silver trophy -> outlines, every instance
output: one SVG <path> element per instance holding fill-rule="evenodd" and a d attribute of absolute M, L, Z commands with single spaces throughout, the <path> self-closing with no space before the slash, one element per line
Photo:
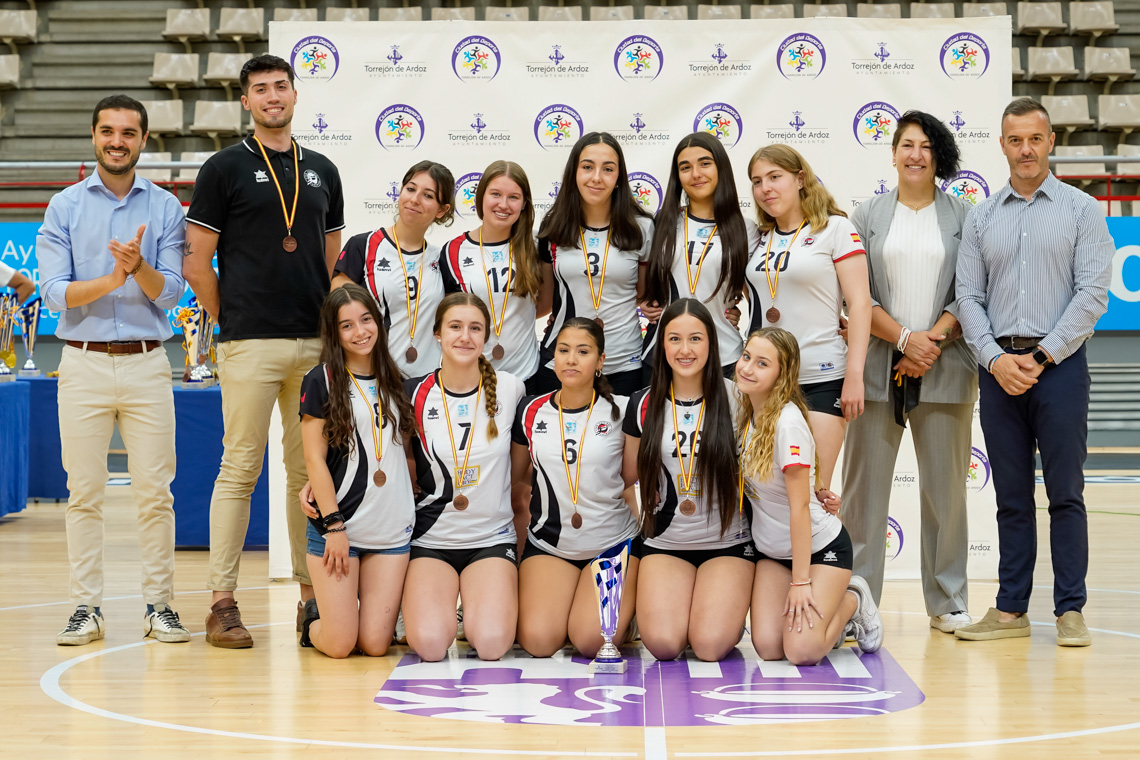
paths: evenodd
<path fill-rule="evenodd" d="M 626 672 L 627 664 L 613 641 L 619 625 L 619 616 L 624 583 L 632 541 L 628 540 L 619 546 L 605 551 L 591 562 L 590 566 L 595 582 L 596 597 L 598 602 L 602 635 L 604 642 L 595 659 L 590 663 L 589 670 L 590 674 L 620 674 Z"/>
<path fill-rule="evenodd" d="M 186 364 L 181 384 L 181 388 L 205 388 L 215 385 L 214 375 L 209 363 L 215 359 L 213 343 L 214 331 L 214 320 L 199 303 L 195 297 L 191 297 L 188 307 L 178 309 L 175 320 L 176 324 L 182 328 L 184 337 L 183 347 L 186 352 Z"/>
<path fill-rule="evenodd" d="M 16 365 L 16 358 L 14 350 L 14 328 L 17 322 L 19 310 L 18 296 L 13 293 L 0 293 L 0 382 L 14 381 L 16 377 L 11 370 Z"/>
<path fill-rule="evenodd" d="M 19 308 L 19 313 L 23 343 L 25 349 L 26 361 L 18 373 L 20 377 L 37 377 L 42 374 L 33 361 L 33 356 L 41 313 L 42 299 L 38 297 Z"/>

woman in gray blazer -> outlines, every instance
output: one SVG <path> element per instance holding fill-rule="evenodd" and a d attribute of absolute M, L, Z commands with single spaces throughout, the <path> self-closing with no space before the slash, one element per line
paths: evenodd
<path fill-rule="evenodd" d="M 843 474 L 844 521 L 854 544 L 854 572 L 866 578 L 877 603 L 881 595 L 894 467 L 905 424 L 910 423 L 917 457 L 921 506 L 921 568 L 923 592 L 931 627 L 949 633 L 972 621 L 967 614 L 967 542 L 966 481 L 971 452 L 972 411 L 977 394 L 976 364 L 960 335 L 955 298 L 954 275 L 963 222 L 972 205 L 939 190 L 936 181 L 953 179 L 958 171 L 960 155 L 952 134 L 937 117 L 911 110 L 900 119 L 893 139 L 892 158 L 899 177 L 897 189 L 862 203 L 851 218 L 866 246 L 873 304 L 871 335 L 865 366 L 865 413 L 850 424 L 846 435 Z"/>

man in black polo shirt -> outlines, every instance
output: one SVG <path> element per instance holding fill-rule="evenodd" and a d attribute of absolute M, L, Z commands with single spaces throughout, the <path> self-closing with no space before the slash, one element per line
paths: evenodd
<path fill-rule="evenodd" d="M 243 106 L 252 113 L 254 135 L 213 155 L 200 169 L 188 214 L 184 274 L 202 305 L 220 321 L 218 361 L 223 403 L 224 453 L 211 500 L 209 588 L 213 590 L 212 607 L 206 621 L 206 641 L 223 648 L 246 648 L 254 644 L 234 601 L 240 558 L 249 521 L 250 498 L 262 468 L 273 404 L 280 407 L 287 476 L 286 511 L 292 551 L 293 578 L 300 583 L 302 601 L 314 596 L 305 561 L 305 518 L 295 500 L 306 479 L 298 413 L 301 378 L 319 361 L 318 319 L 321 305 L 330 288 L 330 273 L 339 253 L 343 220 L 343 198 L 338 170 L 327 158 L 292 141 L 290 125 L 297 97 L 291 65 L 279 57 L 264 54 L 245 63 L 240 76 Z M 216 275 L 210 262 L 216 249 L 219 271 Z"/>

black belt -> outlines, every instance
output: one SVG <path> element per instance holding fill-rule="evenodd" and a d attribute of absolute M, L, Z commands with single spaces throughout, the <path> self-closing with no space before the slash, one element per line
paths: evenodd
<path fill-rule="evenodd" d="M 997 344 L 1004 349 L 1023 350 L 1034 348 L 1043 340 L 1043 337 L 1011 336 L 1004 336 L 996 339 Z"/>

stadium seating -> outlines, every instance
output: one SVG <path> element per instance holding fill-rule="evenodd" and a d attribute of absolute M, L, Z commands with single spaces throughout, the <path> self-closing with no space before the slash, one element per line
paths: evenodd
<path fill-rule="evenodd" d="M 177 87 L 197 87 L 199 83 L 199 72 L 200 58 L 197 53 L 172 54 L 168 53 L 156 53 L 154 59 L 153 72 L 149 80 L 151 84 L 169 88 L 172 92 L 172 96 L 177 98 Z"/>
<path fill-rule="evenodd" d="M 1049 81 L 1048 95 L 1053 95 L 1057 83 L 1061 81 L 1075 79 L 1080 73 L 1074 65 L 1074 52 L 1072 47 L 1029 47 L 1026 71 L 1026 79 L 1032 81 Z"/>
<path fill-rule="evenodd" d="M 1119 81 L 1125 81 L 1134 79 L 1136 72 L 1130 63 L 1130 50 L 1126 48 L 1110 48 L 1094 47 L 1090 45 L 1084 49 L 1085 67 L 1085 78 L 1090 81 L 1105 81 L 1104 94 L 1108 94 L 1112 85 Z"/>

